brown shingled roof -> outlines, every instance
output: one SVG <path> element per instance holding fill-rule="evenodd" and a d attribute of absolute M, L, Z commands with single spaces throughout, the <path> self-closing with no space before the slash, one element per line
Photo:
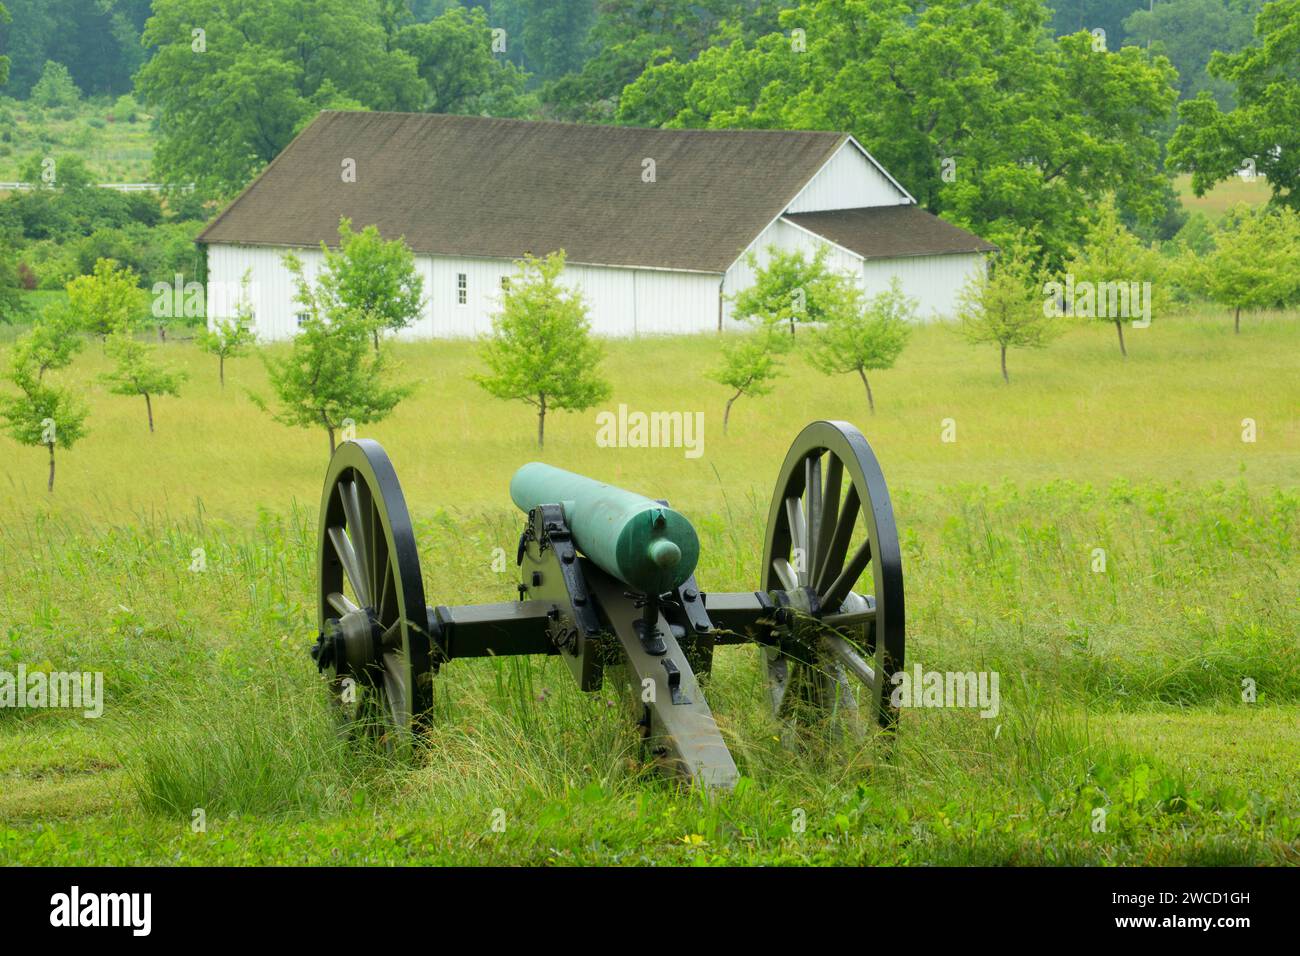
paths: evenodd
<path fill-rule="evenodd" d="M 312 122 L 201 235 L 198 242 L 301 247 L 335 242 L 339 217 L 349 216 L 357 228 L 374 223 L 387 238 L 402 236 L 417 254 L 510 258 L 564 248 L 571 262 L 724 272 L 848 138 L 842 133 L 805 131 L 671 130 L 582 125 L 432 114 L 325 112 Z M 345 158 L 356 162 L 356 183 L 343 183 L 340 172 Z M 656 182 L 642 182 L 643 159 L 654 159 Z"/>
<path fill-rule="evenodd" d="M 997 247 L 964 229 L 949 223 L 914 205 L 909 204 L 792 214 L 788 214 L 785 219 L 868 259 L 996 251 Z"/>

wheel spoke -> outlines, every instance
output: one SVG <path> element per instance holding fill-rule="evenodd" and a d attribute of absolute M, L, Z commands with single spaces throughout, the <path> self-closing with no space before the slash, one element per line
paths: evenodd
<path fill-rule="evenodd" d="M 837 635 L 825 635 L 822 639 L 823 645 L 845 669 L 869 688 L 874 690 L 876 683 L 875 671 L 856 651 L 849 642 Z"/>
<path fill-rule="evenodd" d="M 380 634 L 380 646 L 386 649 L 397 649 L 401 647 L 401 621 L 396 621 Z"/>
<path fill-rule="evenodd" d="M 359 568 L 366 569 L 368 558 L 368 536 L 362 522 L 362 511 L 356 479 L 348 482 L 340 482 L 337 487 L 345 515 L 346 529 L 357 555 Z"/>
<path fill-rule="evenodd" d="M 333 592 L 326 597 L 329 605 L 342 615 L 358 610 L 358 606 L 343 594 L 339 592 Z"/>
<path fill-rule="evenodd" d="M 826 562 L 839 512 L 843 464 L 838 456 L 831 452 L 829 454 L 818 525 L 814 561 L 811 567 L 814 582 L 818 581 Z"/>
<path fill-rule="evenodd" d="M 818 549 L 821 526 L 822 496 L 822 478 L 821 449 L 805 461 L 805 486 L 804 497 L 807 550 L 804 556 L 804 570 L 801 575 L 801 580 L 805 585 L 811 582 L 816 563 L 815 558 Z"/>
<path fill-rule="evenodd" d="M 827 553 L 825 561 L 819 569 L 814 589 L 822 593 L 824 586 L 838 575 L 842 569 L 852 535 L 860 511 L 859 498 L 856 486 L 851 483 L 837 518 L 835 529 Z"/>
<path fill-rule="evenodd" d="M 399 733 L 404 733 L 409 729 L 411 720 L 411 698 L 410 689 L 407 683 L 407 669 L 403 652 L 400 648 L 386 651 L 383 655 L 383 672 L 382 683 L 390 717 Z"/>
<path fill-rule="evenodd" d="M 339 525 L 328 528 L 328 535 L 356 596 L 363 606 L 369 606 L 371 602 L 368 581 L 365 577 L 352 543 Z"/>
<path fill-rule="evenodd" d="M 782 654 L 778 648 L 762 648 L 761 651 L 765 656 L 768 674 L 768 690 L 770 703 L 773 713 L 782 714 L 785 709 L 785 699 L 789 684 L 790 671 L 788 659 Z"/>
<path fill-rule="evenodd" d="M 773 569 L 786 591 L 793 591 L 798 589 L 799 585 L 797 577 L 788 560 L 784 558 L 775 558 L 772 563 Z"/>
<path fill-rule="evenodd" d="M 382 596 L 380 592 L 383 582 L 379 576 L 380 563 L 387 560 L 387 543 L 377 505 L 373 498 L 368 495 L 364 512 L 367 518 L 366 527 L 366 537 L 370 543 L 368 564 L 365 569 L 368 575 L 374 601 L 377 605 Z"/>
<path fill-rule="evenodd" d="M 797 587 L 806 583 L 809 557 L 807 542 L 807 528 L 804 522 L 804 517 L 799 498 L 792 496 L 785 499 L 787 518 L 790 529 L 792 548 L 800 550 L 800 557 L 796 558 L 796 567 L 803 567 L 797 574 Z"/>
<path fill-rule="evenodd" d="M 391 559 L 387 564 L 382 586 L 380 590 L 379 605 L 376 612 L 378 619 L 382 622 L 389 620 L 386 614 L 390 606 L 390 595 L 393 595 L 392 607 L 396 611 L 395 589 L 396 585 Z"/>
<path fill-rule="evenodd" d="M 861 611 L 828 614 L 820 619 L 822 623 L 835 628 L 845 628 L 870 623 L 876 619 L 876 608 L 869 608 Z"/>
<path fill-rule="evenodd" d="M 862 542 L 848 563 L 825 593 L 819 596 L 822 607 L 834 611 L 840 607 L 871 559 L 871 543 L 868 538 Z"/>

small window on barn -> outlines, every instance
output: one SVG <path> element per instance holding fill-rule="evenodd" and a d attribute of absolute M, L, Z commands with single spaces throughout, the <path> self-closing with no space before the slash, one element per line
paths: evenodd
<path fill-rule="evenodd" d="M 457 301 L 459 305 L 467 305 L 467 275 L 464 273 L 457 273 Z"/>
<path fill-rule="evenodd" d="M 510 287 L 510 276 L 504 274 L 500 279 L 500 286 L 502 291 L 509 291 Z"/>
<path fill-rule="evenodd" d="M 306 312 L 301 312 L 296 315 L 297 326 L 300 328 L 306 325 L 310 319 L 310 313 Z"/>

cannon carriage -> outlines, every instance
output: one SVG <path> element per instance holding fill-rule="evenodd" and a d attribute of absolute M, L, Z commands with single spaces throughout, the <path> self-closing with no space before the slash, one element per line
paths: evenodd
<path fill-rule="evenodd" d="M 378 442 L 363 439 L 340 444 L 328 466 L 320 511 L 318 633 L 311 653 L 347 723 L 402 747 L 428 721 L 438 669 L 460 658 L 529 654 L 559 655 L 584 691 L 597 691 L 614 676 L 627 686 L 648 753 L 668 771 L 705 788 L 730 788 L 739 776 L 701 687 L 717 646 L 747 643 L 759 647 L 770 706 L 781 719 L 871 719 L 891 729 L 898 715 L 890 705 L 891 677 L 904 667 L 905 625 L 901 558 L 889 494 L 875 455 L 859 430 L 844 422 L 816 421 L 799 432 L 780 469 L 767 519 L 759 582 L 752 592 L 703 591 L 695 575 L 701 545 L 687 517 L 668 504 L 540 463 L 525 464 L 511 479 L 510 495 L 525 517 L 517 548 L 518 582 L 516 599 L 481 605 L 432 605 L 427 603 L 410 516 L 392 464 Z"/>

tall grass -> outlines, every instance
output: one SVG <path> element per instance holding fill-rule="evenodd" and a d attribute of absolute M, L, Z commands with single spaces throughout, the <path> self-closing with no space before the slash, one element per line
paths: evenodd
<path fill-rule="evenodd" d="M 583 695 L 556 658 L 453 661 L 437 676 L 434 723 L 413 764 L 398 764 L 340 739 L 309 657 L 314 528 L 303 508 L 238 529 L 201 514 L 170 525 L 141 515 L 134 526 L 110 527 L 52 517 L 0 531 L 0 560 L 35 569 L 24 585 L 5 579 L 11 657 L 106 672 L 113 751 L 143 812 L 184 825 L 199 808 L 212 820 L 251 815 L 267 821 L 343 817 L 365 808 L 432 821 L 455 847 L 469 846 L 495 808 L 534 833 L 510 854 L 542 852 L 543 836 L 599 823 L 608 846 L 690 838 L 773 861 L 807 859 L 790 827 L 796 809 L 845 859 L 919 861 L 931 853 L 969 860 L 1049 858 L 1027 848 L 1035 832 L 1053 846 L 1053 862 L 1127 855 L 1170 820 L 1149 794 L 1129 808 L 1126 835 L 1112 844 L 1079 843 L 1094 803 L 1111 807 L 1139 766 L 1173 797 L 1195 791 L 1203 806 L 1180 822 L 1237 834 L 1237 860 L 1272 851 L 1236 815 L 1234 799 L 1198 789 L 1107 729 L 1106 711 L 1169 706 L 1240 706 L 1240 676 L 1256 680 L 1263 704 L 1294 705 L 1298 699 L 1294 494 L 1253 494 L 1240 485 L 1194 489 L 1120 483 L 1103 490 L 1062 482 L 1044 486 L 971 486 L 899 496 L 909 598 L 910 659 L 933 669 L 998 670 L 1002 683 L 1002 715 L 991 722 L 965 713 L 907 712 L 896 737 L 827 736 L 790 749 L 764 705 L 761 671 L 754 648 L 721 648 L 705 687 L 745 782 L 735 796 L 713 801 L 678 792 L 644 760 L 621 687 Z M 492 548 L 517 527 L 517 517 L 504 510 L 421 519 L 420 540 L 429 601 L 492 601 L 510 597 L 510 575 L 491 571 Z M 749 589 L 757 583 L 760 502 L 740 501 L 728 513 L 697 516 L 703 555 L 698 577 L 708 590 Z M 196 540 L 206 549 L 207 570 L 190 571 Z M 1107 549 L 1106 572 L 1092 571 L 1093 545 Z M 9 711 L 0 721 L 42 719 Z M 118 600 L 106 621 L 97 609 Z"/>
<path fill-rule="evenodd" d="M 363 753 L 337 732 L 320 686 L 297 675 L 270 674 L 260 681 L 241 684 L 233 680 L 191 689 L 142 712 L 127 715 L 118 753 L 142 807 L 148 811 L 193 821 L 200 810 L 203 817 L 250 814 L 275 817 L 337 812 L 351 806 L 353 794 L 375 778 L 373 763 L 380 755 Z"/>

